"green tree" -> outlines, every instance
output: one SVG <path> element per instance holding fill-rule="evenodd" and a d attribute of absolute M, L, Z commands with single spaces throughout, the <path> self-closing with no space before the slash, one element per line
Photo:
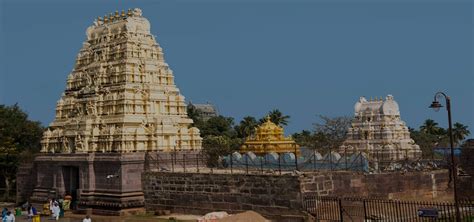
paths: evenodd
<path fill-rule="evenodd" d="M 257 121 L 254 117 L 250 116 L 245 116 L 240 122 L 240 124 L 235 127 L 236 131 L 237 131 L 238 137 L 244 139 L 254 134 L 255 133 L 255 129 L 258 125 L 258 123 Z"/>
<path fill-rule="evenodd" d="M 282 126 L 284 125 L 285 127 L 288 123 L 288 119 L 291 117 L 288 115 L 283 115 L 281 111 L 279 109 L 275 109 L 271 111 L 267 114 L 267 115 L 259 120 L 260 125 L 266 121 L 266 117 L 270 117 L 270 121 L 276 124 L 277 125 Z"/>
<path fill-rule="evenodd" d="M 230 138 L 236 137 L 237 135 L 234 128 L 233 129 L 234 121 L 232 117 L 216 116 L 218 117 L 212 117 L 198 126 L 200 130 L 202 138 L 203 137 L 205 137 L 209 135 L 216 136 L 226 136 Z"/>
<path fill-rule="evenodd" d="M 347 132 L 352 120 L 350 117 L 329 117 L 320 115 L 322 122 L 320 123 L 314 123 L 314 128 L 313 132 L 305 130 L 299 133 L 296 133 L 292 135 L 296 142 L 301 146 L 315 149 L 322 153 L 339 148 L 342 144 L 346 138 Z"/>
<path fill-rule="evenodd" d="M 339 148 L 343 143 L 346 138 L 347 133 L 350 126 L 352 118 L 344 116 L 340 117 L 333 117 L 333 118 L 321 115 L 319 116 L 323 122 L 321 123 L 317 123 L 313 124 L 314 126 L 315 143 L 315 147 L 319 148 L 332 149 L 330 150 Z"/>
<path fill-rule="evenodd" d="M 219 157 L 223 156 L 228 155 L 237 150 L 240 145 L 241 141 L 239 138 L 231 138 L 227 136 L 223 135 L 217 136 L 213 135 L 209 135 L 203 138 L 203 151 L 206 156 L 207 160 L 207 165 L 210 167 L 215 167 L 219 166 Z"/>
<path fill-rule="evenodd" d="M 453 142 L 457 145 L 459 145 L 466 137 L 470 135 L 470 131 L 468 130 L 468 126 L 466 126 L 460 123 L 456 122 L 453 126 Z"/>
<path fill-rule="evenodd" d="M 188 117 L 192 119 L 193 121 L 192 127 L 198 125 L 202 123 L 202 113 L 197 109 L 196 108 L 193 104 L 189 103 L 187 106 L 187 113 Z"/>
<path fill-rule="evenodd" d="M 431 158 L 440 156 L 432 151 L 436 147 L 449 147 L 449 139 L 448 132 L 445 128 L 438 127 L 438 123 L 431 119 L 427 119 L 419 128 L 419 131 L 410 128 L 410 135 L 413 140 L 419 145 L 422 152 L 424 158 Z M 457 122 L 453 127 L 453 141 L 455 145 L 459 145 L 470 133 L 467 126 Z"/>
<path fill-rule="evenodd" d="M 422 144 L 426 142 L 427 143 L 422 146 L 423 145 L 419 145 L 423 152 L 427 153 L 422 156 L 430 155 L 432 147 L 445 147 L 449 146 L 449 138 L 447 132 L 448 131 L 443 128 L 438 126 L 438 123 L 431 119 L 427 119 L 419 128 L 419 135 L 413 135 L 418 138 Z M 433 144 L 431 148 L 428 148 L 428 145 L 432 143 Z M 431 141 L 433 142 L 428 142 Z"/>
<path fill-rule="evenodd" d="M 438 128 L 438 123 L 431 119 L 426 119 L 422 126 L 420 126 L 420 131 L 424 133 L 434 135 L 438 135 L 442 134 L 442 130 L 443 131 L 439 126 Z"/>
<path fill-rule="evenodd" d="M 314 148 L 314 136 L 310 131 L 306 130 L 302 130 L 300 133 L 296 133 L 292 134 L 292 138 L 294 139 L 296 143 L 302 147 Z"/>
<path fill-rule="evenodd" d="M 206 121 L 202 121 L 198 116 L 195 126 L 200 129 L 200 133 L 203 140 L 202 144 L 203 148 L 203 152 L 206 156 L 207 165 L 210 167 L 214 167 L 218 166 L 218 161 L 220 156 L 227 155 L 238 149 L 242 142 L 242 140 L 237 137 L 237 133 L 234 127 L 234 120 L 230 117 L 219 116 L 215 117 L 211 117 Z"/>
<path fill-rule="evenodd" d="M 418 131 L 414 129 L 410 129 L 410 136 L 414 141 L 420 148 L 422 152 L 422 157 L 425 158 L 433 158 L 437 156 L 434 152 L 433 149 L 439 144 L 440 136 L 426 133 L 422 131 Z"/>
<path fill-rule="evenodd" d="M 6 189 L 4 196 L 4 199 L 9 199 L 11 190 L 16 177 L 17 170 L 20 163 L 20 161 L 31 161 L 32 153 L 37 153 L 40 149 L 40 145 L 43 129 L 39 122 L 28 120 L 28 116 L 25 112 L 21 110 L 19 106 L 16 104 L 12 106 L 0 105 L 0 175 L 5 179 Z"/>
<path fill-rule="evenodd" d="M 341 145 L 342 145 L 343 139 L 342 142 L 337 142 L 338 145 L 339 143 L 339 146 L 335 147 L 336 146 L 336 142 L 331 140 L 328 135 L 322 132 L 315 132 L 313 135 L 313 147 L 318 151 L 322 153 L 335 149 Z"/>

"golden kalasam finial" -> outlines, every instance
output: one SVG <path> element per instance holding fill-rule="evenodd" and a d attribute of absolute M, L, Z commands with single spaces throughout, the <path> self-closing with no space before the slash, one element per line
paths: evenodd
<path fill-rule="evenodd" d="M 108 16 L 106 14 L 104 17 L 104 23 L 107 23 L 108 21 Z"/>
<path fill-rule="evenodd" d="M 115 18 L 119 18 L 119 13 L 117 9 L 115 12 Z"/>
<path fill-rule="evenodd" d="M 110 22 L 112 22 L 114 19 L 114 17 L 112 13 L 111 14 L 110 12 L 109 17 Z"/>
<path fill-rule="evenodd" d="M 267 115 L 265 118 L 266 122 L 270 122 L 271 120 L 270 115 Z"/>
<path fill-rule="evenodd" d="M 122 10 L 121 13 L 121 17 L 125 17 L 126 15 L 124 10 Z"/>
<path fill-rule="evenodd" d="M 133 15 L 132 10 L 133 9 L 128 9 L 127 14 L 128 16 L 132 16 Z"/>

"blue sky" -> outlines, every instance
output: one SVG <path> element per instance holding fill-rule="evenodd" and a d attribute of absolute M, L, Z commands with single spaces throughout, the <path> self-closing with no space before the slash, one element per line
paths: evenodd
<path fill-rule="evenodd" d="M 292 117 L 286 131 L 290 133 L 312 128 L 312 123 L 317 122 L 319 114 L 330 116 L 353 115 L 353 106 L 360 96 L 378 97 L 392 94 L 400 105 L 402 118 L 410 127 L 417 127 L 429 117 L 446 126 L 446 111 L 434 112 L 427 108 L 432 101 L 434 93 L 441 90 L 452 97 L 453 121 L 466 123 L 474 134 L 473 2 L 452 0 L 348 1 L 302 1 L 295 0 L 281 1 L 139 1 L 44 1 L 0 0 L 0 104 L 18 103 L 30 116 L 46 125 L 53 119 L 55 104 L 64 88 L 67 75 L 71 72 L 76 56 L 85 38 L 85 31 L 96 17 L 118 10 L 139 7 L 152 24 L 152 31 L 165 53 L 165 59 L 174 71 L 176 83 L 185 97 L 195 103 L 210 102 L 215 104 L 223 115 L 235 117 L 236 121 L 247 115 L 260 117 L 275 107 Z"/>

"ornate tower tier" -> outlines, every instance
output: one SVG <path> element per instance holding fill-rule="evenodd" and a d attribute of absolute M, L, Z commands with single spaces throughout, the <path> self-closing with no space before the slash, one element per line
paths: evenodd
<path fill-rule="evenodd" d="M 300 151 L 298 146 L 293 139 L 284 136 L 284 132 L 282 127 L 278 126 L 272 122 L 271 122 L 269 117 L 267 117 L 265 122 L 258 127 L 256 129 L 255 135 L 252 136 L 246 139 L 245 143 L 240 147 L 240 152 L 252 152 L 258 155 L 264 155 L 271 152 L 282 153 L 290 152 L 294 152 L 296 151 L 298 155 Z"/>
<path fill-rule="evenodd" d="M 143 17 L 140 9 L 134 9 L 127 12 L 116 12 L 102 18 L 98 16 L 93 25 L 86 30 L 87 37 L 77 57 L 73 71 L 68 76 L 66 89 L 57 103 L 55 120 L 51 124 L 44 134 L 42 142 L 42 152 L 61 153 L 117 152 L 187 150 L 201 150 L 201 139 L 198 128 L 190 127 L 192 120 L 187 117 L 185 99 L 180 93 L 174 82 L 173 73 L 164 59 L 162 50 L 151 33 L 149 21 Z"/>
<path fill-rule="evenodd" d="M 405 123 L 400 118 L 400 113 L 398 103 L 394 100 L 392 95 L 388 95 L 384 101 L 382 98 L 368 101 L 362 96 L 354 106 L 355 112 L 355 116 L 349 129 L 347 137 L 344 143 L 340 148 L 340 152 L 357 152 L 362 151 L 368 153 L 371 159 L 384 160 L 392 160 L 415 159 L 421 157 L 421 151 L 419 147 L 410 137 L 410 133 Z"/>

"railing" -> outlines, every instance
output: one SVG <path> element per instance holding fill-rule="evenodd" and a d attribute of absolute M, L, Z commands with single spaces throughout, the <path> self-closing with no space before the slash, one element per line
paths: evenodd
<path fill-rule="evenodd" d="M 241 154 L 236 152 L 230 155 L 215 157 L 211 157 L 202 151 L 173 151 L 171 152 L 151 152 L 147 153 L 145 161 L 145 169 L 148 171 L 163 171 L 189 173 L 202 172 L 206 173 L 255 174 L 282 174 L 293 173 L 296 171 L 304 172 L 319 171 L 355 171 L 376 173 L 386 171 L 418 171 L 438 169 L 445 167 L 441 162 L 435 162 L 432 160 L 410 160 L 392 161 L 388 163 L 379 163 L 386 166 L 377 169 L 370 161 L 363 152 L 348 154 L 330 154 L 322 155 L 316 152 L 299 155 L 292 153 L 284 153 L 278 154 L 272 153 L 265 155 L 257 155 L 250 153 Z"/>
<path fill-rule="evenodd" d="M 148 152 L 145 157 L 145 169 L 148 171 L 158 171 L 181 172 L 200 172 L 200 170 L 208 168 L 206 166 L 205 156 L 200 152 Z"/>
<path fill-rule="evenodd" d="M 455 221 L 455 207 L 454 203 L 448 202 L 420 201 L 410 201 L 364 198 L 338 197 L 323 197 L 312 194 L 305 194 L 303 197 L 303 206 L 306 211 L 315 217 L 316 220 L 329 221 L 420 221 Z M 474 222 L 474 201 L 463 200 L 459 203 L 462 221 Z"/>

